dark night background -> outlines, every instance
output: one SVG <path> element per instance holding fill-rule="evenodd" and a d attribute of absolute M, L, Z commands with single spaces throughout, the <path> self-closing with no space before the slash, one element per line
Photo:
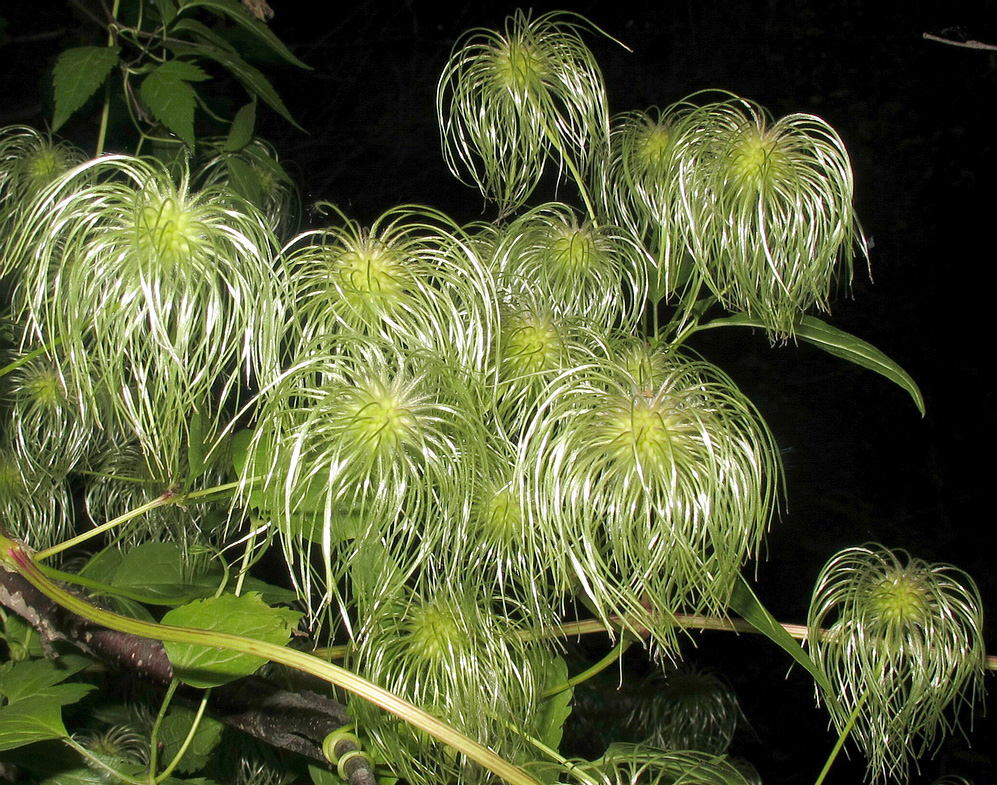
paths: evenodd
<path fill-rule="evenodd" d="M 936 2 L 679 0 L 645 4 L 593 2 L 534 6 L 538 12 L 560 7 L 581 13 L 633 49 L 631 53 L 596 35 L 588 40 L 605 73 L 612 112 L 667 105 L 699 89 L 722 88 L 758 101 L 776 115 L 799 111 L 820 114 L 840 132 L 854 160 L 858 212 L 872 243 L 871 272 L 857 268 L 851 297 L 838 300 L 829 321 L 878 346 L 910 372 L 924 392 L 928 413 L 922 420 L 905 392 L 878 376 L 804 346 L 771 349 L 762 335 L 717 330 L 697 337 L 694 346 L 730 373 L 762 410 L 784 451 L 789 500 L 758 567 L 758 593 L 782 621 L 804 622 L 811 586 L 825 560 L 841 548 L 873 541 L 963 568 L 977 581 L 987 609 L 997 608 L 994 561 L 995 418 L 992 385 L 984 376 L 993 357 L 991 308 L 995 281 L 994 123 L 985 119 L 997 97 L 997 54 L 925 41 L 924 32 L 997 44 L 994 1 Z M 497 27 L 517 5 L 505 2 L 355 3 L 327 13 L 325 3 L 273 0 L 272 29 L 316 70 L 267 69 L 306 135 L 270 114 L 263 118 L 263 135 L 277 144 L 290 171 L 299 179 L 305 201 L 328 199 L 360 219 L 371 219 L 395 203 L 428 203 L 464 221 L 483 218 L 481 197 L 452 179 L 442 162 L 434 113 L 435 83 L 457 35 L 473 26 Z M 753 762 L 768 783 L 812 783 L 834 739 L 804 677 L 788 670 L 788 658 L 764 640 L 713 633 L 699 636 L 688 658 L 720 669 L 740 695 L 750 727 L 737 738 L 734 751 Z M 39 73 L 79 24 L 62 3 L 5 0 L 1 13 L 10 22 L 0 54 L 0 123 L 44 123 Z M 991 696 L 989 716 L 977 717 L 969 744 L 952 739 L 912 782 L 927 783 L 943 773 L 964 774 L 979 784 L 996 782 L 997 708 Z M 827 782 L 860 782 L 864 766 L 840 760 Z M 988 623 L 987 651 L 997 654 L 997 625 Z M 88 140 L 94 130 L 81 121 L 66 131 Z"/>

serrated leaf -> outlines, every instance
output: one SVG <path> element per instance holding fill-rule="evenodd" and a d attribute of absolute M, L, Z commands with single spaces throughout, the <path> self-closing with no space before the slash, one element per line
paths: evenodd
<path fill-rule="evenodd" d="M 229 156 L 226 160 L 226 167 L 229 177 L 229 184 L 237 194 L 252 204 L 259 204 L 263 186 L 259 173 L 247 162 L 235 156 Z"/>
<path fill-rule="evenodd" d="M 115 574 L 123 559 L 124 555 L 121 551 L 113 547 L 108 547 L 89 559 L 79 572 L 80 577 L 106 584 L 111 584 Z"/>
<path fill-rule="evenodd" d="M 59 56 L 53 68 L 54 101 L 55 105 L 52 126 L 53 131 L 58 130 L 72 114 L 84 105 L 103 83 L 118 62 L 121 50 L 118 46 L 103 47 L 91 46 L 83 46 L 65 50 Z"/>
<path fill-rule="evenodd" d="M 896 363 L 875 347 L 851 334 L 830 325 L 814 317 L 804 316 L 796 327 L 796 337 L 821 349 L 830 354 L 880 374 L 905 390 L 912 398 L 921 415 L 925 416 L 925 406 L 922 394 L 911 376 Z M 703 329 L 726 326 L 767 327 L 762 321 L 744 314 L 737 314 L 732 316 L 716 319 L 701 327 Z"/>
<path fill-rule="evenodd" d="M 87 667 L 91 662 L 81 655 L 65 655 L 55 660 L 29 660 L 14 664 L 12 667 L 0 673 L 0 693 L 12 704 L 22 700 L 31 699 L 45 690 L 59 684 Z"/>
<path fill-rule="evenodd" d="M 162 624 L 187 627 L 242 635 L 278 645 L 286 645 L 302 613 L 288 609 L 271 607 L 265 604 L 258 593 L 248 593 L 240 596 L 228 594 L 193 602 L 170 611 L 163 617 Z M 253 655 L 188 644 L 165 643 L 166 650 L 177 677 L 190 686 L 206 688 L 220 685 L 255 672 L 266 660 Z"/>
<path fill-rule="evenodd" d="M 177 76 L 175 69 L 164 70 L 166 66 L 179 61 L 170 61 L 152 72 L 141 83 L 140 92 L 143 100 L 155 118 L 182 141 L 189 148 L 193 148 L 195 143 L 194 130 L 194 111 L 196 103 L 196 94 L 193 88 L 184 80 Z"/>
<path fill-rule="evenodd" d="M 170 25 L 176 17 L 178 10 L 175 0 L 155 0 L 160 13 L 161 18 L 165 25 Z"/>
<path fill-rule="evenodd" d="M 320 767 L 314 764 L 308 763 L 308 771 L 312 785 L 344 785 L 344 780 L 334 771 L 327 767 Z"/>
<path fill-rule="evenodd" d="M 226 16 L 265 43 L 270 49 L 290 63 L 304 69 L 311 70 L 310 66 L 298 59 L 276 35 L 263 23 L 254 17 L 239 3 L 234 0 L 194 0 L 184 3 L 181 13 L 197 7 L 206 8 L 220 15 Z"/>
<path fill-rule="evenodd" d="M 203 716 L 195 731 L 191 742 L 175 769 L 182 774 L 189 774 L 200 770 L 208 763 L 211 753 L 219 744 L 224 726 L 221 722 L 207 716 Z M 172 707 L 161 724 L 158 739 L 162 745 L 161 760 L 172 761 L 180 750 L 196 718 L 196 712 L 182 707 Z"/>
<path fill-rule="evenodd" d="M 235 152 L 242 149 L 252 140 L 255 128 L 256 118 L 256 99 L 240 108 L 233 121 L 223 149 L 228 152 Z"/>
<path fill-rule="evenodd" d="M 214 47 L 193 43 L 189 44 L 172 42 L 169 48 L 176 53 L 212 59 L 232 73 L 252 96 L 257 96 L 263 100 L 289 122 L 299 129 L 304 130 L 295 121 L 268 79 L 257 69 L 250 65 L 236 53 L 224 51 Z"/>
<path fill-rule="evenodd" d="M 57 684 L 36 692 L 27 699 L 19 700 L 0 708 L 0 752 L 23 746 L 34 742 L 67 737 L 68 733 L 62 719 L 61 709 L 65 705 L 77 702 L 96 687 L 86 684 Z"/>
<path fill-rule="evenodd" d="M 192 37 L 195 42 L 211 47 L 216 47 L 221 50 L 231 53 L 237 53 L 237 49 L 227 40 L 202 23 L 194 19 L 179 19 L 172 29 L 173 36 L 180 34 L 186 34 Z M 174 41 L 167 41 L 163 44 L 174 52 L 173 45 Z"/>

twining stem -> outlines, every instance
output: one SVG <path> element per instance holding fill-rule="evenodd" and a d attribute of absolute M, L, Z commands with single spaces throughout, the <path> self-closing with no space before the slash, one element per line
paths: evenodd
<path fill-rule="evenodd" d="M 74 750 L 84 758 L 91 767 L 101 770 L 110 776 L 111 780 L 127 785 L 148 785 L 147 781 L 137 779 L 117 770 L 76 741 L 71 737 L 66 737 L 62 741 Z"/>
<path fill-rule="evenodd" d="M 173 678 L 161 703 L 158 714 L 153 725 L 150 737 L 149 770 L 150 774 L 154 776 L 157 767 L 159 746 L 158 739 L 159 731 L 175 693 L 179 685 L 179 681 L 175 678 Z"/>
<path fill-rule="evenodd" d="M 230 633 L 159 624 L 125 617 L 97 607 L 67 592 L 48 580 L 23 547 L 4 536 L 0 536 L 0 564 L 18 573 L 39 591 L 67 610 L 99 625 L 125 633 L 170 643 L 197 645 L 256 656 L 309 674 L 355 694 L 392 713 L 471 759 L 511 785 L 540 785 L 539 781 L 526 772 L 447 724 L 401 698 L 349 671 L 305 652 Z"/>
<path fill-rule="evenodd" d="M 180 494 L 173 487 L 154 499 L 75 537 L 35 553 L 33 557 L 35 561 L 42 561 L 102 534 L 144 514 L 160 507 L 202 500 L 207 497 L 229 493 L 243 484 L 254 482 L 259 478 L 254 477 L 247 480 L 237 481 Z"/>
<path fill-rule="evenodd" d="M 202 720 L 209 701 L 211 690 L 207 689 L 203 695 L 197 711 L 187 735 L 173 759 L 159 775 L 155 777 L 155 782 L 160 783 L 168 778 L 179 764 L 192 743 Z M 150 774 L 154 775 L 154 771 L 150 769 Z"/>

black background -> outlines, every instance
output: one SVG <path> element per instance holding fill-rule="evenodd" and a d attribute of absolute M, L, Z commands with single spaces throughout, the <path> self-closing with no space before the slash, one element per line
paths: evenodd
<path fill-rule="evenodd" d="M 770 347 L 763 335 L 716 330 L 694 338 L 695 347 L 730 373 L 757 404 L 775 433 L 786 463 L 788 500 L 757 569 L 759 595 L 782 620 L 803 622 L 814 578 L 827 558 L 843 547 L 874 541 L 963 568 L 976 580 L 987 608 L 997 608 L 994 560 L 995 423 L 992 388 L 995 254 L 994 148 L 997 54 L 924 41 L 924 32 L 997 44 L 995 2 L 915 2 L 679 0 L 661 3 L 596 2 L 535 6 L 537 13 L 560 6 L 582 14 L 634 51 L 595 35 L 588 40 L 604 71 L 612 112 L 667 105 L 699 89 L 722 88 L 756 100 L 777 115 L 799 111 L 819 114 L 841 133 L 853 158 L 858 213 L 872 244 L 871 271 L 858 267 L 850 296 L 835 302 L 830 322 L 871 342 L 905 367 L 922 387 L 929 413 L 922 420 L 907 394 L 880 377 L 804 346 Z M 261 111 L 262 134 L 276 143 L 308 202 L 325 198 L 366 221 L 398 202 L 430 203 L 463 221 L 489 217 L 478 194 L 454 181 L 443 164 L 434 114 L 435 83 L 457 35 L 473 26 L 497 27 L 517 5 L 506 3 L 358 3 L 326 11 L 327 3 L 274 0 L 272 28 L 314 71 L 264 66 L 306 134 Z M 787 657 L 764 640 L 713 633 L 701 635 L 685 654 L 719 669 L 739 693 L 751 728 L 738 736 L 735 751 L 755 763 L 767 783 L 812 783 L 834 739 L 804 677 L 788 670 Z M 53 55 L 79 32 L 80 15 L 51 0 L 32 4 L 18 0 L 0 10 L 10 23 L 0 54 L 0 121 L 41 124 L 45 107 L 42 73 Z M 995 721 L 981 715 L 970 734 L 971 746 L 955 738 L 911 781 L 930 782 L 942 772 L 961 773 L 978 783 L 994 782 Z M 827 782 L 860 782 L 864 766 L 840 761 Z M 68 135 L 92 140 L 92 126 L 84 119 L 67 126 Z M 987 650 L 997 654 L 997 627 L 988 625 Z"/>

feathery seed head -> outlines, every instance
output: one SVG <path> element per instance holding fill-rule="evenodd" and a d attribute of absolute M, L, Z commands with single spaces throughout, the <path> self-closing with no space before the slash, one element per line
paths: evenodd
<path fill-rule="evenodd" d="M 484 744 L 515 763 L 522 763 L 532 752 L 518 729 L 535 734 L 543 684 L 543 655 L 547 653 L 537 642 L 527 642 L 513 623 L 492 610 L 489 595 L 474 588 L 455 584 L 449 579 L 425 573 L 416 588 L 398 587 L 372 607 L 359 627 L 363 631 L 351 655 L 351 665 L 364 677 L 432 712 L 472 738 Z M 351 698 L 350 712 L 380 758 L 394 773 L 415 785 L 444 782 L 466 785 L 489 782 L 492 775 L 446 747 L 363 700 Z"/>
<path fill-rule="evenodd" d="M 811 306 L 826 311 L 838 276 L 849 280 L 856 246 L 862 253 L 866 247 L 854 213 L 852 168 L 842 140 L 826 122 L 812 115 L 792 114 L 775 121 L 761 107 L 745 99 L 731 98 L 692 110 L 686 117 L 695 132 L 676 152 L 681 189 L 682 221 L 685 241 L 706 283 L 727 309 L 761 318 L 776 341 L 793 335 L 797 321 Z"/>
<path fill-rule="evenodd" d="M 581 169 L 586 168 L 593 150 L 609 137 L 605 90 L 595 59 L 580 37 L 581 30 L 592 29 L 584 20 L 569 13 L 546 13 L 534 19 L 520 10 L 507 19 L 504 32 L 474 29 L 458 41 L 440 79 L 437 94 L 437 111 L 447 165 L 459 179 L 466 175 L 485 197 L 495 201 L 503 215 L 514 211 L 524 203 L 539 182 L 549 158 L 571 157 Z"/>
<path fill-rule="evenodd" d="M 602 615 L 635 618 L 634 625 L 649 627 L 656 642 L 669 646 L 674 631 L 660 619 L 680 610 L 722 612 L 741 565 L 756 550 L 774 509 L 781 468 L 773 439 L 753 407 L 724 375 L 708 364 L 671 355 L 667 371 L 653 387 L 641 386 L 613 360 L 595 361 L 551 381 L 538 410 L 524 431 L 517 466 L 531 527 L 543 532 L 541 539 L 554 543 L 555 573 L 573 578 Z M 655 623 L 648 610 L 661 615 Z"/>
<path fill-rule="evenodd" d="M 933 749 L 944 734 L 959 728 L 958 711 L 981 694 L 985 655 L 980 594 L 972 580 L 962 572 L 945 564 L 931 564 L 876 545 L 843 550 L 828 561 L 818 579 L 810 606 L 808 644 L 816 663 L 828 676 L 833 693 L 822 696 L 839 731 L 854 721 L 851 734 L 868 758 L 868 778 L 876 782 L 888 777 L 904 780 L 912 760 Z"/>
<path fill-rule="evenodd" d="M 500 84 L 504 85 L 510 94 L 520 100 L 529 96 L 539 94 L 543 88 L 548 69 L 545 55 L 530 38 L 527 30 L 518 30 L 510 38 L 497 41 L 493 51 L 494 67 Z"/>

